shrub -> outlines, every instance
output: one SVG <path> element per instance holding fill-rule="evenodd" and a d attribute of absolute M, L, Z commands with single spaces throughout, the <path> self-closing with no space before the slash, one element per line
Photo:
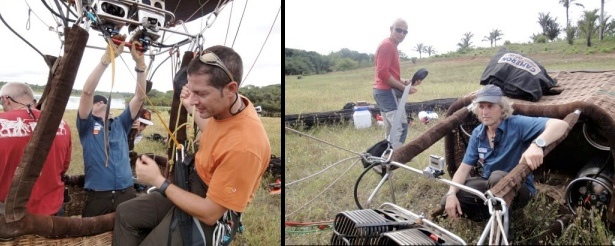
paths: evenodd
<path fill-rule="evenodd" d="M 612 47 L 605 47 L 600 50 L 602 53 L 610 53 L 615 49 Z"/>
<path fill-rule="evenodd" d="M 540 35 L 536 37 L 536 43 L 546 43 L 547 41 L 547 37 L 543 35 Z"/>
<path fill-rule="evenodd" d="M 571 26 L 566 28 L 566 39 L 569 45 L 573 45 L 573 43 L 576 31 L 576 27 L 573 27 Z"/>

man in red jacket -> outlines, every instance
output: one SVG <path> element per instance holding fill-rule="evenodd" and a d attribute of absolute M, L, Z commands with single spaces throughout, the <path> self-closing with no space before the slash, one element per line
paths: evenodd
<path fill-rule="evenodd" d="M 9 82 L 0 89 L 0 103 L 4 111 L 0 116 L 0 163 L 0 202 L 5 202 L 16 168 L 20 164 L 24 150 L 38 122 L 40 112 L 35 107 L 36 105 L 32 90 L 27 84 L 15 82 Z M 68 170 L 70 163 L 72 146 L 71 145 L 71 132 L 67 123 L 63 119 L 59 126 L 54 140 L 40 175 L 32 189 L 30 198 L 26 205 L 27 211 L 32 214 L 47 215 L 63 215 L 62 205 L 64 198 L 64 183 L 60 177 Z"/>

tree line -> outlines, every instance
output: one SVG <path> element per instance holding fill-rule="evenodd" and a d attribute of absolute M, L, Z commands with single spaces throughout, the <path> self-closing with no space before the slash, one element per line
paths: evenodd
<path fill-rule="evenodd" d="M 599 9 L 589 10 L 585 10 L 580 18 L 575 25 L 571 25 L 568 15 L 569 7 L 572 5 L 580 7 L 585 7 L 579 3 L 573 3 L 575 0 L 560 0 L 560 3 L 564 5 L 566 9 L 566 27 L 561 27 L 555 18 L 551 17 L 549 13 L 539 13 L 537 21 L 543 32 L 530 35 L 530 40 L 534 43 L 544 43 L 555 40 L 563 32 L 566 40 L 568 44 L 573 45 L 575 39 L 582 39 L 587 47 L 591 46 L 592 40 L 598 39 L 602 41 L 604 37 L 611 37 L 615 36 L 615 19 L 613 19 L 601 9 L 602 14 L 598 14 Z M 472 43 L 472 39 L 475 35 L 471 32 L 467 32 L 458 44 L 457 42 L 458 49 L 457 52 L 462 52 L 473 48 Z M 504 35 L 503 31 L 499 29 L 494 29 L 486 36 L 481 41 L 490 41 L 490 47 L 497 46 L 497 41 L 501 40 Z"/>
<path fill-rule="evenodd" d="M 369 54 L 361 53 L 344 48 L 337 52 L 332 52 L 328 55 L 322 55 L 316 52 L 289 48 L 285 48 L 285 75 L 304 75 L 321 74 L 336 71 L 343 71 L 373 66 L 374 54 Z"/>
<path fill-rule="evenodd" d="M 245 96 L 256 106 L 261 106 L 264 113 L 268 113 L 277 114 L 281 113 L 281 84 L 272 84 L 274 85 L 260 86 L 248 85 L 240 88 L 239 93 Z M 173 90 L 163 92 L 152 88 L 147 95 L 153 106 L 170 107 L 173 99 Z M 132 97 L 133 97 L 134 93 L 122 92 L 113 92 L 111 97 L 124 98 L 127 104 Z M 44 91 L 45 86 L 33 84 L 29 84 L 33 91 L 41 93 Z M 71 95 L 74 96 L 80 96 L 82 91 L 81 90 L 73 89 Z M 96 91 L 95 94 L 108 95 L 110 92 L 104 92 Z M 0 87 L 7 83 L 0 81 Z"/>

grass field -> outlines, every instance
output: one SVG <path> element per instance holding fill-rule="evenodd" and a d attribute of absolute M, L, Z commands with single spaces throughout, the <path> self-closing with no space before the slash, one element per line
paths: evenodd
<path fill-rule="evenodd" d="M 353 194 L 354 185 L 363 168 L 357 155 L 384 138 L 384 130 L 377 127 L 357 130 L 349 123 L 315 127 L 300 134 L 285 129 L 285 206 L 284 221 L 289 222 L 330 222 L 339 212 L 357 209 Z M 285 76 L 285 114 L 296 114 L 340 110 L 348 102 L 365 101 L 375 103 L 372 97 L 372 87 L 374 75 L 374 68 L 307 76 Z M 418 92 L 410 96 L 408 102 L 418 102 L 441 98 L 458 98 L 479 89 L 479 80 L 489 60 L 499 48 L 479 48 L 465 54 L 450 54 L 418 60 L 416 64 L 404 61 L 401 65 L 402 78 L 410 78 L 418 68 L 427 68 L 429 75 L 418 88 Z M 588 48 L 582 45 L 569 46 L 563 42 L 545 44 L 513 45 L 508 46 L 511 51 L 520 52 L 539 62 L 549 71 L 572 70 L 615 70 L 615 40 L 609 40 Z M 407 171 L 396 171 L 394 175 L 395 203 L 418 214 L 428 215 L 448 189 L 446 185 L 420 177 Z M 556 219 L 556 207 L 543 197 L 539 196 L 521 212 L 513 213 L 514 244 L 527 244 L 540 233 L 543 227 Z M 592 228 L 582 227 L 580 222 L 552 244 L 611 244 L 614 236 L 598 223 Z M 286 232 L 284 242 L 288 245 L 306 244 L 317 245 L 328 244 L 332 234 L 330 230 L 299 231 L 294 230 Z M 475 245 L 485 224 L 462 219 L 455 223 L 445 219 L 440 225 L 462 237 L 468 243 Z M 427 166 L 429 154 L 444 156 L 444 141 L 440 140 L 407 164 L 421 170 Z M 364 177 L 358 188 L 359 197 L 366 199 L 379 177 L 371 171 Z M 418 137 L 435 124 L 414 123 L 410 127 L 406 143 Z M 386 201 L 390 201 L 388 185 L 384 185 L 382 190 L 371 203 L 377 206 Z M 313 139 L 302 134 L 318 138 Z M 586 221 L 595 221 L 592 217 Z M 442 117 L 444 112 L 438 112 Z"/>
<path fill-rule="evenodd" d="M 266 189 L 268 184 L 276 181 L 270 175 L 266 175 L 262 180 L 261 185 L 256 194 L 254 199 L 244 213 L 243 220 L 245 231 L 234 240 L 232 245 L 275 245 L 281 245 L 281 227 L 280 223 L 281 219 L 281 199 L 280 195 L 270 195 Z M 84 174 L 83 163 L 82 149 L 76 129 L 77 110 L 67 110 L 64 115 L 64 118 L 71 127 L 72 143 L 73 144 L 71 165 L 67 174 Z M 269 138 L 272 150 L 272 154 L 279 157 L 281 156 L 281 122 L 280 118 L 271 118 L 263 117 L 261 119 Z M 144 137 L 156 133 L 166 136 L 167 131 L 163 125 L 169 126 L 169 115 L 167 110 L 159 109 L 160 117 L 154 113 L 152 115 L 152 121 L 156 124 L 153 126 L 149 126 L 143 131 Z M 164 143 L 149 140 L 145 138 L 135 146 L 136 153 L 152 153 L 159 155 L 166 156 L 166 147 Z M 119 115 L 122 110 L 112 110 L 114 115 Z M 151 107 L 146 107 L 151 110 Z"/>

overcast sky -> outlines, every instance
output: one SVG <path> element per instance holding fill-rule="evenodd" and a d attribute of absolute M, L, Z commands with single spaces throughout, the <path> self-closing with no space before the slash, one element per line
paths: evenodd
<path fill-rule="evenodd" d="M 235 0 L 232 7 L 230 2 L 218 16 L 212 27 L 204 32 L 205 39 L 204 46 L 224 45 L 231 46 L 241 55 L 244 63 L 244 82 L 241 86 L 250 85 L 262 86 L 281 83 L 281 27 L 282 13 L 276 18 L 282 0 Z M 12 28 L 25 38 L 44 54 L 61 55 L 61 43 L 56 33 L 49 31 L 49 25 L 55 28 L 56 23 L 53 17 L 40 0 L 21 0 L 15 1 L 1 0 L 0 5 L 0 13 Z M 4 24 L 0 23 L 0 34 L 3 51 L 0 61 L 0 81 L 17 81 L 43 85 L 47 82 L 48 69 L 44 61 L 38 53 L 11 32 Z M 128 67 L 120 60 L 116 60 L 116 73 L 113 91 L 134 92 L 135 84 L 134 62 L 129 53 L 124 53 L 123 57 Z M 88 75 L 99 61 L 104 51 L 95 49 L 86 48 L 73 89 L 81 89 Z M 154 83 L 153 88 L 162 91 L 172 90 L 170 63 L 166 61 L 158 70 L 152 80 Z M 104 47 L 105 43 L 99 32 L 91 30 L 87 45 Z M 111 87 L 111 70 L 109 67 L 96 90 L 109 91 Z M 205 22 L 200 19 L 188 23 L 187 28 L 189 33 L 196 34 L 202 29 L 201 24 Z M 257 56 L 274 22 L 273 29 L 256 63 Z M 158 55 L 155 59 L 155 67 L 169 55 Z M 180 48 L 180 59 L 188 48 L 188 44 Z M 240 28 L 239 23 L 247 1 L 247 5 Z M 27 3 L 34 11 L 29 16 Z M 174 38 L 184 39 L 184 36 L 175 35 Z M 239 27 L 239 31 L 233 46 L 233 41 Z M 54 1 L 46 0 L 50 5 Z M 127 33 L 126 27 L 122 32 Z M 248 73 L 253 64 L 254 68 Z M 146 57 L 146 64 L 150 61 Z M 27 27 L 29 22 L 29 31 Z"/>
<path fill-rule="evenodd" d="M 397 17 L 407 20 L 409 32 L 404 41 L 397 48 L 410 57 L 419 56 L 413 49 L 419 43 L 432 46 L 440 54 L 456 50 L 465 33 L 470 32 L 474 34 L 471 45 L 479 47 L 489 47 L 489 41 L 480 41 L 493 30 L 498 29 L 504 34 L 498 45 L 507 40 L 516 43 L 530 42 L 531 35 L 542 31 L 538 22 L 539 13 L 548 13 L 552 17 L 556 18 L 561 28 L 566 26 L 566 10 L 557 0 L 428 0 L 414 1 L 390 0 L 368 1 L 338 0 L 334 1 L 324 0 L 294 0 L 285 2 L 285 47 L 313 51 L 324 55 L 346 48 L 363 53 L 374 53 L 379 43 L 390 34 L 389 28 Z M 571 23 L 577 23 L 584 10 L 600 9 L 600 0 L 575 0 L 586 7 L 570 6 L 569 13 Z M 605 0 L 605 16 L 615 15 L 615 0 Z M 564 38 L 566 34 L 562 32 L 559 37 Z"/>

